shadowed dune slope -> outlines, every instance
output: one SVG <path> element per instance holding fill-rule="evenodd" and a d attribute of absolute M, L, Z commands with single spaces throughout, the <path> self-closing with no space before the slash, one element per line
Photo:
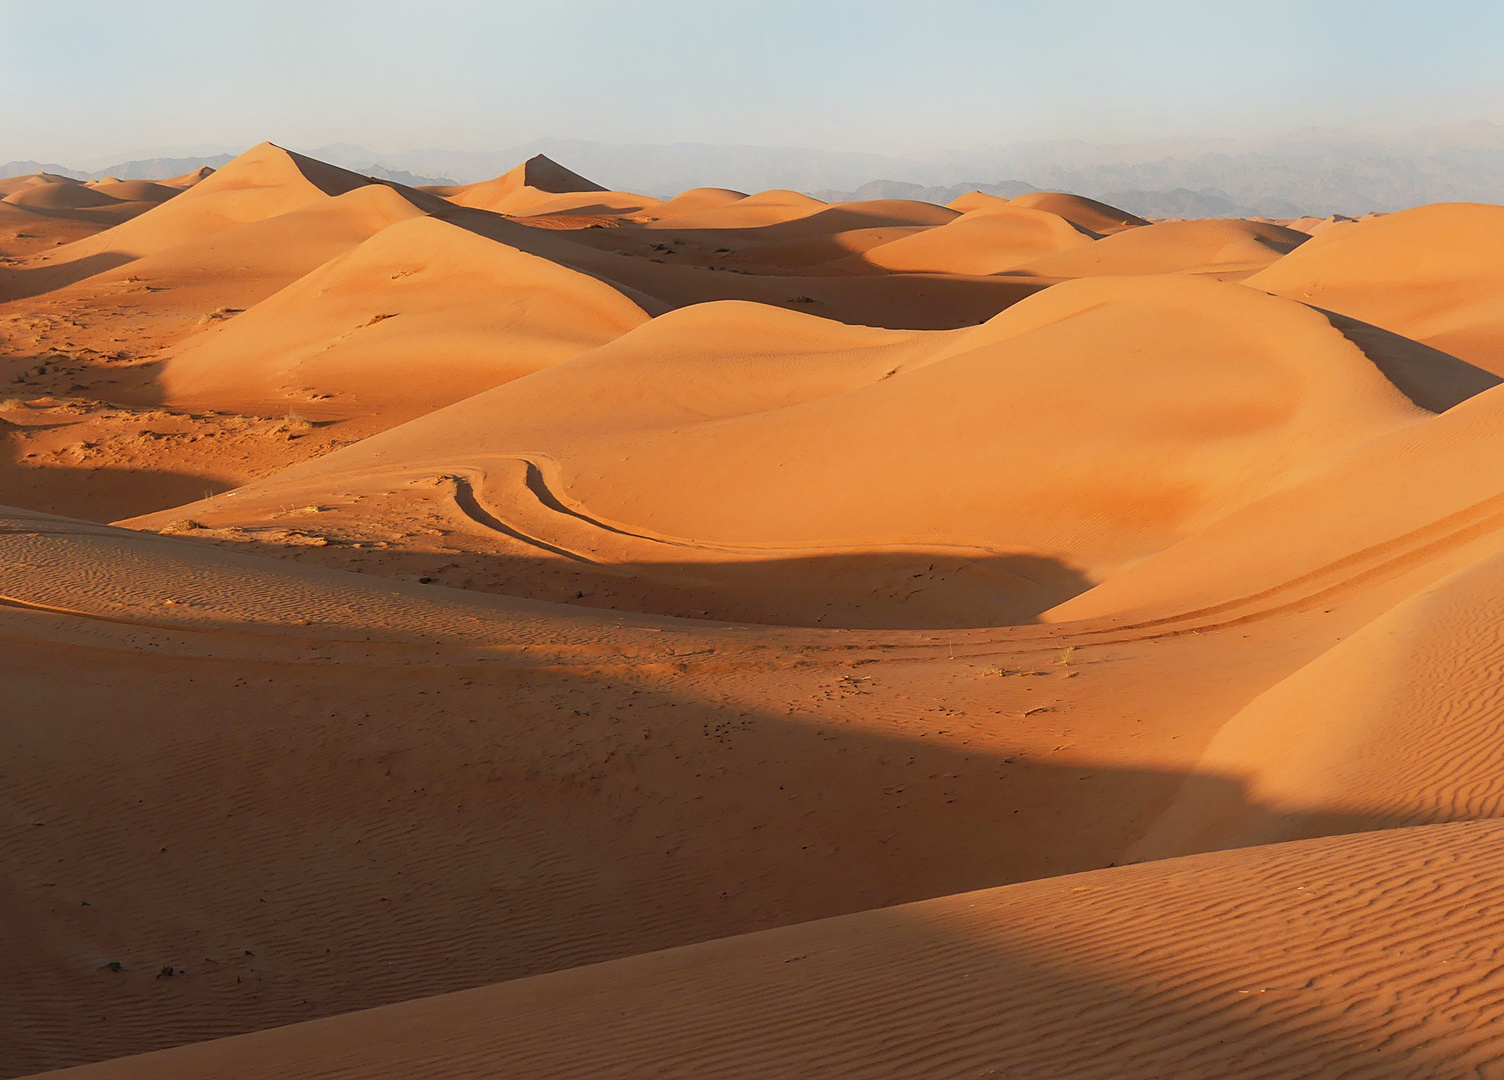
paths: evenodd
<path fill-rule="evenodd" d="M 665 315 L 599 349 L 192 510 L 207 521 L 246 525 L 284 504 L 317 500 L 333 488 L 389 491 L 423 477 L 466 473 L 491 516 L 549 544 L 593 561 L 748 558 L 825 551 L 949 550 L 984 557 L 1027 554 L 1054 559 L 1095 581 L 1174 543 L 1335 452 L 1427 417 L 1409 402 L 1365 355 L 1315 310 L 1230 285 L 1183 278 L 1094 280 L 1058 286 L 1016 305 L 980 328 L 940 333 L 884 333 L 733 302 L 702 306 Z M 1000 588 L 995 616 L 1024 615 Z"/>
<path fill-rule="evenodd" d="M 844 1075 L 884 1078 L 987 1075 L 1145 1080 L 1162 1077 L 1259 1080 L 1487 1076 L 1504 1055 L 1504 1036 L 1493 1022 L 1504 996 L 1493 973 L 1503 921 L 1493 898 L 1504 860 L 1504 824 L 1420 828 L 1226 852 L 1026 883 L 748 935 L 76 1070 L 76 1080 L 231 1080 L 293 1075 L 307 1077 L 733 1077 Z"/>
<path fill-rule="evenodd" d="M 159 382 L 170 400 L 223 409 L 261 410 L 293 396 L 333 400 L 332 407 L 395 424 L 606 343 L 647 319 L 646 314 L 617 291 L 589 277 L 432 218 L 418 217 L 393 225 L 218 328 L 192 338 L 168 356 Z"/>
<path fill-rule="evenodd" d="M 1167 704 L 1162 680 L 1227 655 L 1210 637 L 1110 649 L 1061 667 L 1058 631 L 857 634 L 657 619 L 386 580 L 227 551 L 213 545 L 8 510 L 0 512 L 0 679 L 6 690 L 3 892 L 9 931 L 0 941 L 0 1074 L 11 1075 L 272 1026 L 774 926 L 1108 864 L 1137 835 L 1137 823 L 1173 793 L 1177 750 L 1228 713 L 1222 686 L 1188 685 Z M 1257 653 L 1226 680 L 1265 686 L 1308 655 L 1304 648 L 1269 665 Z M 1080 710 L 1083 722 L 1062 751 L 1061 716 Z M 1038 671 L 1000 679 L 997 666 Z"/>
<path fill-rule="evenodd" d="M 1054 213 L 1007 207 L 999 209 L 976 209 L 946 223 L 867 250 L 830 266 L 856 269 L 870 267 L 888 271 L 987 275 L 1011 269 L 1043 254 L 1077 248 L 1091 243 L 1094 238 Z"/>
<path fill-rule="evenodd" d="M 1018 271 L 1050 278 L 1070 278 L 1091 276 L 1195 273 L 1233 276 L 1261 270 L 1311 238 L 1304 234 L 1272 224 L 1237 220 L 1167 221 L 1124 230 L 1087 246 L 1047 255 L 1024 264 Z"/>
<path fill-rule="evenodd" d="M 1244 282 L 1249 286 L 1350 315 L 1438 348 L 1495 373 L 1504 375 L 1504 206 L 1458 203 L 1426 206 L 1329 229 L 1291 255 Z"/>

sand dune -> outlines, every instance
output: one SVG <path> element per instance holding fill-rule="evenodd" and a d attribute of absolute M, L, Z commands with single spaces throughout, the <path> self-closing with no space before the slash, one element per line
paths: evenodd
<path fill-rule="evenodd" d="M 4 197 L 3 201 L 21 207 L 44 210 L 93 208 L 114 205 L 126 200 L 78 183 L 62 182 L 58 183 L 42 183 L 24 187 Z"/>
<path fill-rule="evenodd" d="M 739 199 L 722 202 L 676 215 L 673 226 L 677 228 L 718 230 L 758 228 L 804 217 L 824 209 L 828 204 L 796 192 L 781 190 L 770 190 Z"/>
<path fill-rule="evenodd" d="M 612 192 L 541 155 L 537 155 L 500 177 L 479 183 L 455 187 L 429 187 L 422 190 L 441 196 L 457 205 L 488 210 L 509 215 L 640 213 L 657 205 L 659 200 L 624 193 Z"/>
<path fill-rule="evenodd" d="M 1242 617 L 1324 595 L 1334 599 L 1392 587 L 1404 590 L 1389 603 L 1481 556 L 1494 542 L 1496 506 L 1504 489 L 1504 473 L 1495 467 L 1490 449 L 1504 436 L 1504 397 L 1497 388 L 1478 394 L 1425 424 L 1401 429 L 1333 457 L 1294 481 L 1258 500 L 1050 613 L 1061 620 L 1115 616 L 1136 621 L 1157 621 L 1173 615 L 1190 623 Z M 1319 530 L 1305 529 L 1303 523 L 1328 514 L 1339 526 Z M 1419 583 L 1404 584 L 1411 573 L 1424 574 Z"/>
<path fill-rule="evenodd" d="M 1096 237 L 1085 233 L 1061 217 L 1046 212 L 1008 207 L 1001 209 L 975 209 L 944 225 L 877 246 L 835 265 L 852 268 L 870 266 L 892 271 L 978 275 L 995 274 L 1021 265 L 1042 254 L 1077 248 L 1090 244 Z"/>
<path fill-rule="evenodd" d="M 1100 235 L 1107 235 L 1150 224 L 1144 219 L 1099 201 L 1068 193 L 1052 192 L 1030 192 L 1016 197 L 1009 201 L 1010 206 L 1046 211 L 1062 217 L 1081 228 Z"/>
<path fill-rule="evenodd" d="M 1504 302 L 1500 298 L 1504 274 L 1504 207 L 1476 204 L 1439 204 L 1374 218 L 1326 231 L 1297 255 L 1247 280 L 1247 285 L 1349 315 L 1426 343 L 1498 374 L 1504 374 Z"/>
<path fill-rule="evenodd" d="M 159 382 L 169 400 L 238 411 L 265 411 L 293 398 L 331 403 L 325 407 L 399 423 L 605 343 L 648 318 L 622 294 L 592 279 L 431 218 L 418 217 L 387 228 L 220 327 L 191 339 L 167 357 Z"/>
<path fill-rule="evenodd" d="M 746 193 L 724 188 L 695 188 L 684 192 L 651 208 L 641 216 L 645 220 L 663 220 L 668 218 L 718 209 L 746 199 Z"/>
<path fill-rule="evenodd" d="M 222 168 L 157 182 L 29 177 L 0 180 L 0 506 L 0 684 L 3 688 L 0 1077 L 81 1064 L 81 1076 L 561 1075 L 1488 1076 L 1499 1062 L 1491 894 L 1501 843 L 1497 632 L 1504 600 L 1504 392 L 1497 362 L 1497 206 L 1439 206 L 1359 221 L 1159 221 L 1065 193 L 828 203 L 791 191 L 690 190 L 666 201 L 608 189 L 542 156 L 482 184 L 421 190 L 368 178 L 262 143 Z"/>
<path fill-rule="evenodd" d="M 884 334 L 744 305 L 705 305 L 661 317 L 603 349 L 422 419 L 258 486 L 191 508 L 192 515 L 220 527 L 261 525 L 277 506 L 321 500 L 361 475 L 369 495 L 394 492 L 423 478 L 465 474 L 492 525 L 486 540 L 531 539 L 535 549 L 606 565 L 688 562 L 687 572 L 703 579 L 702 563 L 885 550 L 942 553 L 980 561 L 1033 560 L 1037 570 L 989 582 L 990 604 L 973 597 L 955 617 L 1005 623 L 1025 618 L 1204 527 L 1288 476 L 1343 448 L 1413 423 L 1422 416 L 1368 358 L 1316 311 L 1234 286 L 1190 280 L 1104 279 L 1055 288 L 1013 307 L 981 328 L 937 334 Z M 851 625 L 904 625 L 903 607 L 871 599 L 864 615 L 810 583 L 796 621 L 848 619 Z M 739 598 L 733 618 L 768 617 Z M 331 519 L 353 527 L 364 503 Z M 700 606 L 716 611 L 713 587 Z"/>
<path fill-rule="evenodd" d="M 1496 550 L 1406 600 L 1253 701 L 1223 726 L 1199 762 L 1198 773 L 1243 776 L 1257 808 L 1230 805 L 1199 784 L 1190 786 L 1133 850 L 1138 857 L 1153 858 L 1180 851 L 1239 846 L 1327 833 L 1367 820 L 1369 827 L 1496 817 L 1500 812 L 1501 773 L 1497 738 L 1504 712 L 1499 701 L 1501 648 L 1496 631 L 1504 604 L 1504 557 Z"/>
<path fill-rule="evenodd" d="M 1404 830 L 1154 863 L 1013 886 L 762 933 L 104 1065 L 67 1074 L 84 1078 L 324 1076 L 455 1077 L 503 1072 L 508 1076 L 751 1077 L 844 1073 L 875 1077 L 991 1075 L 1098 1077 L 1384 1077 L 1485 1075 L 1501 1053 L 1492 954 L 1500 919 L 1490 897 L 1504 850 L 1504 827 L 1495 824 Z"/>
<path fill-rule="evenodd" d="M 182 188 L 174 180 L 160 183 L 142 180 L 122 180 L 112 177 L 103 180 L 90 182 L 87 186 L 93 190 L 123 201 L 137 201 L 160 202 L 181 193 Z M 183 185 L 191 186 L 197 179 Z"/>
<path fill-rule="evenodd" d="M 1088 246 L 1046 255 L 1024 264 L 1018 271 L 1050 278 L 1071 278 L 1088 276 L 1187 273 L 1210 275 L 1231 281 L 1265 268 L 1309 239 L 1308 235 L 1272 224 L 1235 220 L 1162 222 L 1119 232 Z"/>
<path fill-rule="evenodd" d="M 124 222 L 180 192 L 175 188 L 141 182 L 102 182 L 86 184 L 61 176 L 38 174 L 0 180 L 0 227 L 13 226 L 10 244 L 0 239 L 0 256 L 28 256 L 53 249 Z"/>

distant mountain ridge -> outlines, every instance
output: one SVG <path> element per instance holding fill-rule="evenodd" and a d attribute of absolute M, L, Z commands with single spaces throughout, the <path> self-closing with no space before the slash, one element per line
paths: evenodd
<path fill-rule="evenodd" d="M 125 180 L 161 180 L 179 176 L 206 166 L 217 170 L 235 156 L 226 152 L 207 156 L 160 157 L 122 162 L 94 170 L 81 170 L 58 164 L 32 161 L 12 161 L 0 165 L 0 178 L 42 173 L 65 176 L 84 181 L 104 179 L 110 177 Z M 371 158 L 352 170 L 372 177 L 412 186 L 452 184 L 456 182 L 449 178 L 419 175 L 386 166 Z"/>
<path fill-rule="evenodd" d="M 543 139 L 494 153 L 421 150 L 378 156 L 360 148 L 322 147 L 333 162 L 355 168 L 357 156 L 416 173 L 441 174 L 469 183 L 495 176 L 540 152 L 612 188 L 663 197 L 698 186 L 726 186 L 749 191 L 784 187 L 825 198 L 908 185 L 941 193 L 961 189 L 1069 190 L 1152 217 L 1355 215 L 1445 201 L 1504 202 L 1504 125 L 1480 121 L 1376 139 L 1330 129 L 1304 129 L 1265 139 L 1187 139 L 1107 146 L 1078 141 L 1035 142 L 903 156 L 809 149 L 701 144 L 608 144 L 581 140 Z"/>
<path fill-rule="evenodd" d="M 1504 126 L 1481 121 L 1375 139 L 1329 129 L 1305 129 L 1266 139 L 1186 139 L 1108 146 L 1070 140 L 1014 144 L 900 156 L 818 149 L 707 144 L 617 144 L 549 138 L 498 151 L 473 152 L 429 149 L 383 154 L 349 143 L 304 149 L 302 153 L 368 175 L 415 186 L 467 184 L 492 179 L 540 153 L 613 189 L 666 198 L 694 187 L 721 186 L 747 191 L 787 188 L 825 198 L 905 197 L 943 203 L 972 188 L 998 194 L 1057 189 L 1086 195 L 1148 217 L 1355 215 L 1445 201 L 1504 203 Z M 153 157 L 86 171 L 52 163 L 21 161 L 0 165 L 0 177 L 45 171 L 80 178 L 162 179 L 230 159 L 222 154 L 205 157 Z"/>

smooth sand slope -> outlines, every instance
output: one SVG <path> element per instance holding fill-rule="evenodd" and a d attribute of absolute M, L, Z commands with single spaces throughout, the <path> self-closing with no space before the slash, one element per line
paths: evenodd
<path fill-rule="evenodd" d="M 437 483 L 471 523 L 443 546 L 578 563 L 680 583 L 709 580 L 698 608 L 728 618 L 834 625 L 982 625 L 1024 620 L 1196 531 L 1334 452 L 1424 418 L 1359 348 L 1311 309 L 1230 285 L 1177 277 L 1171 280 L 1101 279 L 1054 287 L 973 330 L 923 334 L 863 330 L 748 305 L 704 305 L 661 317 L 600 350 L 497 389 L 236 494 L 185 509 L 184 514 L 211 527 L 265 528 L 288 505 L 331 504 L 321 519 L 333 535 L 375 540 L 405 498 L 408 521 L 431 513 Z M 865 592 L 847 581 L 800 580 L 797 598 L 749 587 L 789 564 L 861 557 L 892 560 Z M 730 564 L 754 581 L 716 586 L 717 567 Z M 679 612 L 684 593 L 676 587 L 655 610 Z M 925 577 L 937 557 L 953 564 L 942 581 Z M 167 517 L 137 523 L 162 528 Z"/>
<path fill-rule="evenodd" d="M 1069 193 L 1053 192 L 1031 192 L 1016 197 L 1009 201 L 1012 206 L 1049 212 L 1064 218 L 1081 228 L 1099 235 L 1107 235 L 1149 224 L 1147 220 L 1105 203 Z"/>
<path fill-rule="evenodd" d="M 48 173 L 0 179 L 0 257 L 30 256 L 53 249 L 109 228 L 155 207 L 214 171 L 206 168 L 201 175 L 194 174 L 158 184 L 142 181 L 109 180 L 85 183 Z"/>
<path fill-rule="evenodd" d="M 659 200 L 610 191 L 541 155 L 537 155 L 507 173 L 494 179 L 471 185 L 426 187 L 421 190 L 438 195 L 457 205 L 488 210 L 513 216 L 558 213 L 590 214 L 639 213 L 657 205 Z"/>
<path fill-rule="evenodd" d="M 973 210 L 939 228 L 932 228 L 881 245 L 835 265 L 853 269 L 869 266 L 891 271 L 981 275 L 998 273 L 1021 265 L 1043 254 L 1089 246 L 1097 238 L 1051 212 L 1010 207 Z"/>
<path fill-rule="evenodd" d="M 1188 789 L 1134 851 L 1148 859 L 1170 852 L 1259 843 L 1330 832 L 1366 814 L 1374 826 L 1497 816 L 1504 788 L 1499 749 L 1504 717 L 1500 688 L 1504 653 L 1496 631 L 1504 614 L 1504 554 L 1496 550 L 1405 601 L 1255 700 L 1223 726 L 1199 763 L 1198 772 L 1246 777 L 1257 809 L 1228 805 L 1204 788 Z M 1298 823 L 1282 815 L 1297 806 L 1304 815 Z"/>
<path fill-rule="evenodd" d="M 209 333 L 197 335 L 166 357 L 159 382 L 169 400 L 243 411 L 267 410 L 294 396 L 334 402 L 334 407 L 391 423 L 409 419 L 599 346 L 647 320 L 647 316 L 622 294 L 593 279 L 432 218 L 418 217 L 388 228 Z"/>
<path fill-rule="evenodd" d="M 1236 280 L 1263 269 L 1310 239 L 1306 234 L 1269 223 L 1235 220 L 1165 221 L 1118 232 L 1088 246 L 1072 247 L 1064 251 L 1043 255 L 1018 267 L 1016 272 L 1051 278 L 1071 278 L 1110 275 L 1134 275 L 1184 273 L 1215 276 L 1222 280 Z"/>
<path fill-rule="evenodd" d="M 1496 374 L 1504 374 L 1504 206 L 1459 203 L 1428 206 L 1371 219 L 1323 232 L 1296 255 L 1246 280 L 1247 285 L 1361 319 L 1451 353 Z"/>
<path fill-rule="evenodd" d="M 1475 1077 L 1504 1068 L 1504 1040 L 1495 1021 L 1504 998 L 1496 970 L 1500 915 L 1491 898 L 1504 855 L 1504 824 L 1406 830 L 1217 854 L 1058 878 L 786 928 L 66 1073 L 82 1078 L 315 1077 L 541 1077 L 992 1076 L 1102 1078 Z"/>

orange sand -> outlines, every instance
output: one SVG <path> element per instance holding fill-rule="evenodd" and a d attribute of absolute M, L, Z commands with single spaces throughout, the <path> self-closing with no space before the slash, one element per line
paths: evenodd
<path fill-rule="evenodd" d="M 0 678 L 3 682 L 0 1076 L 82 1065 L 79 1076 L 1489 1076 L 1500 1068 L 1494 884 L 1504 855 L 1496 732 L 1504 718 L 1504 432 L 1497 206 L 1439 206 L 1353 221 L 1160 221 L 1068 194 L 826 204 L 798 193 L 699 188 L 665 200 L 609 190 L 543 157 L 483 184 L 421 190 L 373 180 L 263 143 L 217 171 L 158 182 L 25 177 L 0 181 Z"/>

